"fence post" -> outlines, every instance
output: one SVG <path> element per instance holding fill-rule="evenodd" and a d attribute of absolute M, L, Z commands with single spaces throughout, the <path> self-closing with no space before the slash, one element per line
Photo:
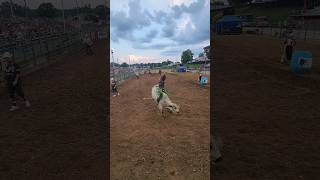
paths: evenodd
<path fill-rule="evenodd" d="M 23 59 L 25 63 L 26 59 L 26 53 L 25 55 L 26 51 L 25 48 L 28 48 L 25 46 L 21 46 L 22 47 L 23 55 Z M 15 46 L 18 47 L 19 47 L 19 46 Z"/>
<path fill-rule="evenodd" d="M 35 54 L 34 43 L 31 41 L 32 52 L 34 65 L 35 67 L 37 64 L 36 55 Z M 41 48 L 40 47 L 40 49 L 41 49 Z"/>
<path fill-rule="evenodd" d="M 313 30 L 313 39 L 316 39 L 316 23 L 314 23 Z"/>
<path fill-rule="evenodd" d="M 11 45 L 12 57 L 14 61 L 16 60 L 15 47 L 14 46 L 12 47 Z"/>
<path fill-rule="evenodd" d="M 0 74 L 1 72 L 0 77 L 0 86 L 4 86 L 4 72 L 3 74 L 4 68 L 4 64 L 1 58 L 0 60 Z"/>
<path fill-rule="evenodd" d="M 279 38 L 282 38 L 282 30 L 283 26 L 282 28 L 282 22 L 280 20 L 280 27 Z"/>
<path fill-rule="evenodd" d="M 40 38 L 38 38 L 39 42 L 39 43 L 40 56 L 43 56 L 42 47 L 42 43 Z"/>
<path fill-rule="evenodd" d="M 51 61 L 50 60 L 50 54 L 49 50 L 48 39 L 46 35 L 45 38 L 45 43 L 46 49 L 47 53 L 46 51 L 47 58 L 47 62 Z"/>
<path fill-rule="evenodd" d="M 306 42 L 307 38 L 307 28 L 305 26 L 305 34 L 304 39 Z"/>

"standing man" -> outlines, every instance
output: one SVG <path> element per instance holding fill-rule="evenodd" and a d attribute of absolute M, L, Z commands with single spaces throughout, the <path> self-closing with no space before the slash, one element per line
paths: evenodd
<path fill-rule="evenodd" d="M 26 107 L 30 107 L 30 103 L 25 97 L 22 86 L 20 74 L 20 69 L 18 65 L 16 64 L 12 58 L 12 56 L 9 52 L 5 52 L 3 55 L 3 59 L 5 60 L 7 64 L 5 70 L 4 69 L 5 74 L 5 78 L 9 94 L 10 98 L 12 102 L 12 107 L 11 105 L 10 111 L 14 111 L 18 109 L 17 103 L 15 98 L 16 94 L 21 97 L 24 101 Z"/>
<path fill-rule="evenodd" d="M 199 79 L 198 80 L 201 85 L 202 74 L 200 72 L 199 77 Z"/>
<path fill-rule="evenodd" d="M 0 77 L 0 82 L 1 84 L 0 85 L 3 86 L 5 85 L 5 79 L 4 74 L 5 76 L 4 72 L 6 68 L 6 63 L 4 59 L 2 58 L 4 57 L 1 57 L 0 62 L 0 74 L 1 72 Z"/>
<path fill-rule="evenodd" d="M 85 34 L 84 43 L 86 47 L 86 51 L 87 55 L 92 55 L 93 54 L 92 47 L 93 43 L 91 39 L 88 34 Z"/>
<path fill-rule="evenodd" d="M 285 53 L 286 61 L 289 62 L 291 61 L 294 47 L 296 44 L 296 42 L 293 38 L 293 34 L 291 33 L 286 39 L 284 43 L 285 47 L 284 50 L 285 48 Z M 282 61 L 283 63 L 283 60 Z"/>
<path fill-rule="evenodd" d="M 120 95 L 118 91 L 117 84 L 115 80 L 113 79 L 115 78 L 111 78 L 111 83 L 112 93 L 114 94 L 113 97 L 118 96 Z"/>

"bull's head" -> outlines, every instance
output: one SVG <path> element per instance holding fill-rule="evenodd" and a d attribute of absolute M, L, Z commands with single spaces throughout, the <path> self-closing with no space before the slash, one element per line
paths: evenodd
<path fill-rule="evenodd" d="M 172 104 L 170 105 L 167 107 L 165 107 L 171 111 L 171 112 L 176 114 L 179 113 L 180 108 L 179 105 L 176 104 Z"/>

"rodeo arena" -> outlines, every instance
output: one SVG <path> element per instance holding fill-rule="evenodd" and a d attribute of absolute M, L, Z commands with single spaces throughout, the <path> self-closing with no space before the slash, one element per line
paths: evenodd
<path fill-rule="evenodd" d="M 130 63 L 127 67 L 113 66 L 117 60 L 117 50 L 111 50 L 111 68 L 110 70 L 111 84 L 116 83 L 117 89 L 111 93 L 111 111 L 110 115 L 111 119 L 110 125 L 111 135 L 110 141 L 111 147 L 110 159 L 111 175 L 111 179 L 209 179 L 210 173 L 209 145 L 210 101 L 209 97 L 210 91 L 210 59 L 206 56 L 194 59 L 184 64 L 176 62 L 171 62 L 167 64 L 157 66 L 153 63 L 145 64 L 141 63 L 135 64 Z M 161 90 L 159 80 L 165 75 L 166 77 L 164 91 Z M 210 45 L 203 49 L 204 52 L 209 51 Z"/>
<path fill-rule="evenodd" d="M 214 164 L 214 177 L 219 180 L 230 179 L 319 179 L 320 161 L 319 157 L 320 117 L 320 109 L 318 105 L 320 101 L 320 7 L 320 1 L 305 0 L 297 4 L 285 4 L 283 0 L 262 1 L 253 1 L 249 4 L 236 5 L 230 1 L 226 3 L 213 1 L 211 5 L 213 14 L 211 27 L 214 39 L 213 44 L 215 65 L 214 74 L 214 122 L 211 126 L 213 133 L 218 155 L 223 160 Z M 292 3 L 297 1 L 286 1 Z"/>
<path fill-rule="evenodd" d="M 101 119 L 106 119 L 105 109 L 106 105 L 106 88 L 107 65 L 108 33 L 105 11 L 109 9 L 102 5 L 91 8 L 91 11 L 99 11 L 99 14 L 90 14 L 95 20 L 86 17 L 90 8 L 86 8 L 86 12 L 76 8 L 72 10 L 66 9 L 57 9 L 56 17 L 43 17 L 35 14 L 37 10 L 29 9 L 28 16 L 18 14 L 19 6 L 11 1 L 0 4 L 1 10 L 0 15 L 0 79 L 1 83 L 0 90 L 0 137 L 1 141 L 0 156 L 0 179 L 93 179 L 105 179 L 105 160 L 100 158 L 105 156 L 101 150 L 107 148 L 104 142 L 106 125 Z M 11 73 L 20 78 L 11 84 Z M 12 7 L 7 15 L 4 10 L 8 5 Z M 76 18 L 70 15 L 70 11 L 77 12 Z M 12 62 L 16 64 L 13 71 L 9 68 Z"/>

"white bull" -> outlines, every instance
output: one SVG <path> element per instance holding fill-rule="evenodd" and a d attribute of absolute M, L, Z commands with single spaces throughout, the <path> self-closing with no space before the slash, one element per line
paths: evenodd
<path fill-rule="evenodd" d="M 161 99 L 160 100 L 158 104 L 157 99 L 158 99 L 160 95 L 159 90 L 159 89 L 158 85 L 156 85 L 152 87 L 152 98 L 158 105 L 158 108 L 162 115 L 163 117 L 164 115 L 163 109 L 168 109 L 173 113 L 179 113 L 179 109 L 180 109 L 179 105 L 176 104 L 171 101 L 166 93 L 161 93 L 163 94 Z"/>

